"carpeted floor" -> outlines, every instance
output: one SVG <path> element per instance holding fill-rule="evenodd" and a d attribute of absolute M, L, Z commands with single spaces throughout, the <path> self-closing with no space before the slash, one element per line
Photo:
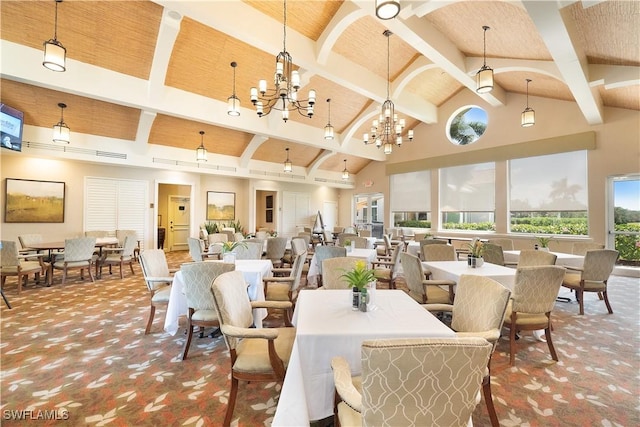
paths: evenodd
<path fill-rule="evenodd" d="M 14 279 L 8 279 L 5 291 L 13 306 L 12 311 L 2 305 L 0 329 L 0 380 L 2 424 L 8 426 L 25 424 L 15 418 L 22 416 L 41 419 L 38 425 L 83 426 L 150 426 L 154 425 L 213 426 L 220 424 L 226 409 L 230 370 L 227 350 L 221 338 L 195 338 L 187 360 L 179 361 L 185 335 L 170 336 L 162 331 L 164 312 L 157 313 L 151 336 L 143 334 L 148 312 L 148 297 L 139 266 L 135 265 L 136 275 L 120 280 L 118 274 L 108 275 L 95 283 L 80 280 L 75 273 L 63 288 L 58 271 L 51 288 L 37 286 L 30 282 L 18 297 Z M 639 405 L 639 279 L 611 277 L 610 297 L 615 314 L 609 316 L 604 305 L 594 294 L 586 297 L 586 316 L 579 316 L 577 303 L 556 303 L 554 341 L 561 361 L 551 361 L 547 345 L 525 334 L 519 341 L 516 367 L 508 367 L 508 341 L 500 341 L 492 362 L 494 399 L 501 426 L 640 426 Z M 270 425 L 277 404 L 280 383 L 241 383 L 233 424 L 241 426 Z M 489 426 L 485 405 L 481 402 L 473 415 L 474 426 Z M 167 258 L 174 267 L 187 260 L 187 253 L 173 253 Z"/>

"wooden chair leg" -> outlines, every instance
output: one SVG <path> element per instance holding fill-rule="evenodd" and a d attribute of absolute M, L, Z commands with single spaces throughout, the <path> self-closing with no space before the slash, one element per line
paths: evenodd
<path fill-rule="evenodd" d="M 133 267 L 133 262 L 129 262 L 129 264 L 131 271 L 132 275 L 136 275 L 135 274 Z"/>
<path fill-rule="evenodd" d="M 579 300 L 579 313 L 580 315 L 584 315 L 584 294 L 582 290 L 581 289 L 576 291 L 576 296 Z"/>
<path fill-rule="evenodd" d="M 190 317 L 188 320 L 187 335 L 187 340 L 186 338 L 184 349 L 183 348 L 182 360 L 185 360 L 187 357 L 192 338 L 193 334 L 193 326 L 191 323 Z"/>
<path fill-rule="evenodd" d="M 492 397 L 490 379 L 490 374 L 483 378 L 483 394 L 487 409 L 490 419 L 492 427 L 499 427 L 499 423 L 493 402 Z"/>
<path fill-rule="evenodd" d="M 152 304 L 151 304 L 149 317 L 148 320 L 145 330 L 145 335 L 147 335 L 151 332 L 150 331 L 153 321 L 155 315 L 155 311 L 156 309 L 154 305 Z"/>
<path fill-rule="evenodd" d="M 510 325 L 510 366 L 514 366 L 515 364 L 515 358 L 516 336 L 516 326 L 514 321 Z"/>
<path fill-rule="evenodd" d="M 605 304 L 609 313 L 609 314 L 613 314 L 613 310 L 612 310 L 608 297 L 607 291 L 606 290 L 602 292 L 602 293 Z"/>
<path fill-rule="evenodd" d="M 546 338 L 547 343 L 553 360 L 557 361 L 559 360 L 555 349 L 553 345 L 551 334 L 551 330 L 548 326 L 545 330 Z"/>
<path fill-rule="evenodd" d="M 228 405 L 223 424 L 224 427 L 229 427 L 232 419 L 236 401 L 238 388 L 238 380 L 234 377 L 232 372 L 231 383 L 231 388 L 229 397 L 228 401 Z"/>

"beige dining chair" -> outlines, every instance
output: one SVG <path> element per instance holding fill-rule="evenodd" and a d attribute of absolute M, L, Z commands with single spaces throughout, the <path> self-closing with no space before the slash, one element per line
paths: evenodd
<path fill-rule="evenodd" d="M 422 259 L 425 261 L 457 261 L 457 256 L 455 248 L 451 245 L 446 244 L 446 242 L 442 241 L 445 244 L 431 244 L 421 245 L 422 255 Z"/>
<path fill-rule="evenodd" d="M 255 238 L 259 239 L 266 240 L 270 237 L 268 232 L 266 230 L 264 231 L 257 231 L 255 234 Z"/>
<path fill-rule="evenodd" d="M 404 242 L 394 246 L 390 260 L 378 260 L 371 263 L 374 270 L 374 274 L 378 283 L 379 282 L 386 283 L 389 289 L 396 289 L 396 279 L 400 269 L 400 254 L 404 249 L 405 244 Z"/>
<path fill-rule="evenodd" d="M 323 266 L 323 261 L 330 258 L 337 257 L 346 257 L 346 248 L 338 246 L 323 246 L 323 245 L 316 247 L 315 254 L 314 253 L 315 262 L 318 268 L 318 284 L 322 284 Z"/>
<path fill-rule="evenodd" d="M 102 269 L 105 265 L 109 267 L 109 272 L 111 275 L 111 267 L 115 265 L 119 266 L 120 275 L 120 279 L 124 279 L 123 272 L 123 268 L 125 264 L 129 265 L 132 274 L 136 274 L 133 268 L 133 264 L 135 260 L 134 251 L 137 245 L 137 237 L 134 235 L 127 235 L 125 238 L 122 246 L 115 248 L 103 248 L 103 257 L 97 260 L 99 267 L 99 278 L 102 274 Z"/>
<path fill-rule="evenodd" d="M 484 261 L 493 264 L 503 266 L 505 265 L 504 255 L 502 246 L 497 244 L 489 243 L 483 243 L 483 252 L 482 257 Z"/>
<path fill-rule="evenodd" d="M 262 258 L 263 244 L 264 243 L 258 242 L 241 241 L 236 248 L 234 248 L 232 252 L 236 254 L 236 259 L 241 260 L 258 260 Z"/>
<path fill-rule="evenodd" d="M 124 246 L 124 241 L 127 236 L 133 236 L 136 240 L 136 245 L 133 254 L 135 261 L 137 261 L 141 250 L 140 243 L 141 239 L 138 238 L 136 230 L 124 230 L 116 229 L 116 238 L 118 239 L 120 248 Z"/>
<path fill-rule="evenodd" d="M 56 259 L 52 266 L 54 270 L 62 270 L 63 274 L 62 279 L 63 286 L 66 281 L 68 271 L 72 269 L 80 269 L 80 278 L 84 281 L 84 270 L 86 269 L 92 282 L 95 282 L 91 267 L 98 260 L 98 256 L 94 254 L 96 242 L 96 237 L 79 237 L 81 238 L 66 239 L 64 247 L 64 255 L 63 259 Z"/>
<path fill-rule="evenodd" d="M 292 308 L 296 300 L 301 281 L 303 266 L 306 260 L 306 250 L 300 248 L 300 252 L 296 252 L 292 267 L 289 269 L 272 269 L 274 277 L 263 277 L 265 300 L 270 301 L 288 301 L 292 303 Z M 291 326 L 291 320 L 294 309 L 286 310 L 284 321 L 286 326 Z M 281 276 L 277 274 L 286 274 Z"/>
<path fill-rule="evenodd" d="M 454 300 L 454 288 L 456 282 L 448 280 L 431 280 L 425 279 L 425 273 L 423 270 L 421 262 L 418 257 L 403 251 L 400 254 L 400 261 L 404 272 L 404 276 L 408 290 L 409 295 L 421 304 L 433 303 L 452 304 Z M 447 288 L 448 290 L 442 289 Z"/>
<path fill-rule="evenodd" d="M 342 357 L 334 357 L 331 362 L 334 379 L 336 399 L 334 424 L 344 427 L 351 426 L 431 426 L 462 427 L 468 425 L 477 403 L 477 398 L 485 373 L 492 347 L 485 339 L 476 337 L 456 337 L 452 338 L 417 338 L 364 340 L 361 347 L 362 374 L 355 382 L 348 361 Z"/>
<path fill-rule="evenodd" d="M 219 259 L 220 253 L 208 252 L 202 247 L 202 243 L 200 239 L 192 238 L 188 238 L 187 241 L 190 255 L 193 261 L 196 262 L 203 261 L 209 259 Z M 221 252 L 221 246 L 220 249 Z"/>
<path fill-rule="evenodd" d="M 22 290 L 22 286 L 27 284 L 29 275 L 34 274 L 36 283 L 40 283 L 40 275 L 45 275 L 45 281 L 51 286 L 51 265 L 43 261 L 44 254 L 20 255 L 15 241 L 2 240 L 0 243 L 0 270 L 1 280 L 0 289 L 4 289 L 6 277 L 13 276 L 17 276 L 17 293 L 20 294 Z"/>
<path fill-rule="evenodd" d="M 592 250 L 598 250 L 605 249 L 605 245 L 596 243 L 588 242 L 574 242 L 572 246 L 572 254 L 585 256 L 587 251 Z"/>
<path fill-rule="evenodd" d="M 345 242 L 346 240 L 353 241 L 356 236 L 357 238 L 357 234 L 353 233 L 342 233 L 337 236 L 337 238 L 336 245 L 345 247 Z"/>
<path fill-rule="evenodd" d="M 293 304 L 289 301 L 250 301 L 247 292 L 247 287 L 241 272 L 233 271 L 222 274 L 216 278 L 211 288 L 215 308 L 217 312 L 221 331 L 230 354 L 231 372 L 231 384 L 226 413 L 222 425 L 228 427 L 232 421 L 238 391 L 239 381 L 254 382 L 258 381 L 283 382 L 293 346 L 296 331 L 293 327 L 275 328 L 252 328 L 253 320 L 252 309 L 257 308 L 277 309 L 290 311 Z"/>
<path fill-rule="evenodd" d="M 489 243 L 501 246 L 503 250 L 514 250 L 514 246 L 513 241 L 512 239 L 502 238 L 496 238 L 494 239 L 489 239 L 487 243 Z"/>
<path fill-rule="evenodd" d="M 187 325 L 187 336 L 181 358 L 183 361 L 187 358 L 192 339 L 194 326 L 199 326 L 202 336 L 205 327 L 219 327 L 219 320 L 211 292 L 211 287 L 216 277 L 224 273 L 235 270 L 235 265 L 230 263 L 216 262 L 194 262 L 182 264 L 180 270 L 182 273 L 184 285 L 183 291 L 188 304 Z M 246 284 L 243 289 L 246 294 L 247 289 Z"/>
<path fill-rule="evenodd" d="M 557 255 L 553 253 L 544 251 L 536 250 L 521 250 L 520 253 L 517 264 L 517 267 L 537 266 L 546 265 L 555 265 L 557 259 Z"/>
<path fill-rule="evenodd" d="M 339 257 L 329 258 L 322 261 L 323 266 L 322 269 L 324 273 L 322 277 L 322 285 L 318 289 L 350 289 L 348 281 L 343 276 L 345 273 L 354 269 L 356 265 L 361 259 L 353 257 L 346 257 Z"/>
<path fill-rule="evenodd" d="M 32 244 L 38 244 L 44 242 L 42 234 L 28 233 L 30 234 L 22 234 L 18 236 L 18 238 L 21 248 L 19 252 L 23 254 L 27 253 L 30 254 L 34 254 L 38 252 L 34 250 L 29 250 Z M 56 255 L 61 256 L 62 252 L 59 250 L 51 250 L 52 256 L 54 259 Z M 52 261 L 48 255 L 44 255 L 43 261 L 48 262 Z"/>
<path fill-rule="evenodd" d="M 150 311 L 145 330 L 145 335 L 149 335 L 157 307 L 167 307 L 169 300 L 173 275 L 178 270 L 169 268 L 164 251 L 160 249 L 149 249 L 143 251 L 140 255 L 139 259 L 145 282 L 150 293 Z"/>
<path fill-rule="evenodd" d="M 274 267 L 278 267 L 282 265 L 285 255 L 286 247 L 288 239 L 285 237 L 271 237 L 266 239 L 266 249 L 263 258 L 271 260 Z M 291 259 L 287 260 L 290 261 Z"/>
<path fill-rule="evenodd" d="M 105 238 L 109 236 L 109 231 L 103 230 L 90 230 L 84 232 L 85 237 Z"/>

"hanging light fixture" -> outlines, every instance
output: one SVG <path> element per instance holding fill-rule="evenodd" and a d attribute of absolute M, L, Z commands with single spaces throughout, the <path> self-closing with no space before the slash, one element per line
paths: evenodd
<path fill-rule="evenodd" d="M 376 0 L 375 5 L 375 11 L 376 15 L 379 19 L 386 20 L 394 18 L 397 16 L 400 10 L 400 0 Z"/>
<path fill-rule="evenodd" d="M 287 173 L 291 173 L 292 171 L 292 163 L 289 158 L 289 149 L 287 146 L 286 151 L 287 155 L 286 159 L 284 163 L 284 172 Z"/>
<path fill-rule="evenodd" d="M 529 91 L 528 92 L 529 83 L 533 80 L 529 79 L 526 79 L 526 106 L 525 110 L 521 114 L 521 127 L 529 127 L 535 125 L 535 110 L 529 107 L 528 101 Z"/>
<path fill-rule="evenodd" d="M 330 122 L 331 116 L 330 103 L 331 99 L 327 99 L 328 107 L 328 122 L 324 129 L 324 138 L 328 140 L 333 140 L 334 138 L 334 129 Z"/>
<path fill-rule="evenodd" d="M 486 65 L 486 31 L 491 28 L 487 26 L 483 26 L 484 33 L 483 34 L 483 65 L 480 69 L 476 74 L 476 79 L 477 87 L 476 91 L 479 93 L 485 93 L 490 92 L 493 88 L 494 83 L 493 76 L 493 69 Z"/>
<path fill-rule="evenodd" d="M 308 99 L 298 100 L 298 91 L 300 88 L 300 76 L 297 70 L 293 70 L 293 61 L 291 56 L 286 50 L 286 0 L 284 0 L 283 15 L 284 16 L 283 23 L 284 30 L 283 43 L 283 50 L 276 56 L 276 69 L 274 79 L 275 89 L 267 89 L 267 80 L 259 80 L 259 88 L 253 87 L 250 90 L 251 103 L 256 107 L 256 111 L 259 117 L 268 115 L 271 111 L 276 110 L 281 111 L 282 115 L 282 119 L 286 122 L 288 120 L 290 111 L 296 111 L 302 115 L 311 118 L 314 113 L 314 105 L 316 101 L 316 90 L 310 89 L 308 93 Z"/>
<path fill-rule="evenodd" d="M 43 66 L 53 71 L 62 72 L 66 71 L 66 50 L 62 44 L 57 39 L 58 2 L 59 4 L 64 0 L 55 0 L 55 11 L 54 38 L 44 42 L 44 55 Z"/>
<path fill-rule="evenodd" d="M 398 119 L 398 115 L 395 112 L 395 107 L 393 103 L 390 99 L 390 49 L 389 38 L 393 33 L 386 29 L 383 34 L 387 39 L 387 46 L 388 50 L 387 61 L 387 97 L 382 106 L 382 111 L 378 119 L 372 121 L 371 135 L 364 133 L 363 140 L 366 145 L 375 143 L 377 148 L 383 147 L 384 154 L 391 154 L 393 149 L 393 145 L 401 146 L 403 142 L 402 132 L 405 126 L 405 118 Z M 413 141 L 413 130 L 408 130 L 408 140 Z"/>
<path fill-rule="evenodd" d="M 196 153 L 196 160 L 199 162 L 207 162 L 207 151 L 203 144 L 203 135 L 206 133 L 203 131 L 198 131 L 201 136 L 201 143 L 199 147 L 197 148 Z"/>
<path fill-rule="evenodd" d="M 70 128 L 65 124 L 63 114 L 64 109 L 68 106 L 62 102 L 57 104 L 61 109 L 61 117 L 59 122 L 53 126 L 53 139 L 52 137 L 54 143 L 66 144 L 70 144 Z"/>
<path fill-rule="evenodd" d="M 342 172 L 342 180 L 347 181 L 349 178 L 349 173 L 346 166 L 347 161 L 348 160 L 344 159 L 344 168 Z"/>
<path fill-rule="evenodd" d="M 230 64 L 233 69 L 233 92 L 232 96 L 228 98 L 228 108 L 227 113 L 231 116 L 240 116 L 240 101 L 236 94 L 236 70 L 237 64 L 235 61 L 230 63 Z"/>

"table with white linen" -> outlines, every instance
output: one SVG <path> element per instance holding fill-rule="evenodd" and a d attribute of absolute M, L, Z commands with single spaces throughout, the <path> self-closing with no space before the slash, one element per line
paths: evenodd
<path fill-rule="evenodd" d="M 366 312 L 354 311 L 351 307 L 352 290 L 302 290 L 299 294 L 292 322 L 298 329 L 272 426 L 307 426 L 311 420 L 323 419 L 332 415 L 334 388 L 331 359 L 337 355 L 346 358 L 354 374 L 361 373 L 361 344 L 366 339 L 421 337 L 453 337 L 455 333 L 401 290 L 374 290 L 375 309 Z"/>
<path fill-rule="evenodd" d="M 360 258 L 366 260 L 369 268 L 372 265 L 369 265 L 377 259 L 377 251 L 374 249 L 352 248 L 354 249 L 348 249 L 346 255 L 350 257 Z M 319 286 L 318 279 L 319 281 L 320 267 L 315 254 L 314 254 L 310 262 L 309 269 L 307 275 L 307 286 Z"/>
<path fill-rule="evenodd" d="M 568 267 L 575 267 L 582 268 L 584 261 L 584 256 L 564 253 L 554 252 L 550 252 L 557 256 L 556 265 Z M 507 250 L 503 251 L 505 263 L 516 264 L 518 263 L 520 255 L 520 250 Z"/>
<path fill-rule="evenodd" d="M 411 254 L 417 257 L 422 258 L 420 251 L 421 247 L 420 246 L 420 242 L 418 241 L 409 241 L 406 246 L 406 249 L 407 253 Z"/>
<path fill-rule="evenodd" d="M 482 266 L 477 268 L 473 268 L 469 267 L 466 261 L 422 261 L 423 268 L 427 269 L 432 272 L 432 278 L 436 280 L 452 280 L 458 282 L 461 275 L 465 274 L 485 276 L 493 279 L 509 289 L 513 290 L 515 279 L 516 269 L 506 267 L 495 264 L 484 262 Z"/>
<path fill-rule="evenodd" d="M 236 271 L 242 271 L 244 279 L 248 285 L 248 294 L 251 301 L 265 301 L 263 281 L 263 277 L 268 277 L 272 275 L 273 263 L 269 260 L 235 260 Z M 186 298 L 183 291 L 184 285 L 184 281 L 181 270 L 174 275 L 165 321 L 164 330 L 174 336 L 179 328 L 179 317 L 188 314 L 188 306 Z M 267 316 L 267 309 L 253 309 L 254 323 L 256 327 L 262 327 L 262 320 Z M 204 261 L 207 262 L 223 262 L 218 260 L 214 261 Z"/>

